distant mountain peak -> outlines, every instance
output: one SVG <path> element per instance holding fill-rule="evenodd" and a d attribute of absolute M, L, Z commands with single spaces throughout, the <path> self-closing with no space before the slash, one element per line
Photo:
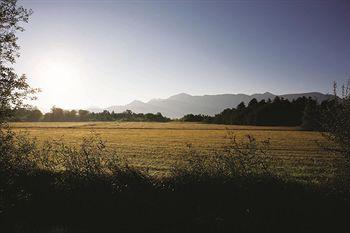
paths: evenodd
<path fill-rule="evenodd" d="M 138 104 L 145 104 L 145 103 L 139 100 L 135 100 L 131 102 L 130 101 L 129 105 Z"/>
<path fill-rule="evenodd" d="M 190 97 L 191 97 L 193 96 L 186 93 L 180 93 L 169 97 L 168 99 L 180 99 Z"/>

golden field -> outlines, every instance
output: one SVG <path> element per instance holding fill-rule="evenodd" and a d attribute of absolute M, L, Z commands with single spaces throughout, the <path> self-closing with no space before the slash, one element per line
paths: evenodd
<path fill-rule="evenodd" d="M 270 164 L 276 173 L 300 179 L 323 179 L 334 178 L 338 172 L 337 167 L 343 160 L 337 155 L 322 150 L 319 145 L 328 143 L 319 132 L 302 131 L 294 127 L 271 127 L 249 126 L 235 126 L 207 124 L 174 122 L 166 123 L 120 122 L 63 122 L 59 123 L 53 122 L 41 122 L 39 123 L 12 123 L 11 127 L 17 132 L 25 132 L 41 141 L 60 140 L 74 144 L 79 144 L 82 138 L 93 134 L 97 134 L 106 141 L 107 145 L 115 150 L 119 155 L 124 157 L 132 164 L 138 167 L 144 168 L 155 174 L 165 173 L 180 159 L 187 153 L 189 144 L 204 156 L 222 150 L 230 141 L 228 137 L 228 131 L 232 131 L 239 139 L 243 139 L 247 135 L 252 135 L 258 140 L 270 140 L 269 154 L 271 157 Z"/>

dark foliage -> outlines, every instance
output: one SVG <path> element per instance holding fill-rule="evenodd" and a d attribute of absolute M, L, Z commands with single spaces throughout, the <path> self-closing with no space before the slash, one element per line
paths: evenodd
<path fill-rule="evenodd" d="M 306 105 L 304 110 L 303 113 L 302 123 L 301 127 L 305 130 L 319 130 L 322 128 L 321 125 L 320 121 L 321 119 L 321 110 L 322 108 L 314 101 L 309 101 Z M 328 102 L 324 102 L 323 105 L 323 106 Z"/>
<path fill-rule="evenodd" d="M 350 205 L 348 200 L 341 194 L 332 192 L 326 188 L 322 189 L 284 181 L 269 177 L 256 177 L 231 179 L 210 176 L 197 180 L 187 176 L 180 176 L 162 180 L 154 180 L 131 170 L 111 176 L 95 176 L 87 179 L 62 173 L 56 174 L 43 171 L 38 171 L 28 174 L 20 173 L 13 185 L 20 188 L 18 195 L 13 197 L 10 210 L 0 214 L 0 222 L 3 232 L 68 232 L 222 232 L 298 232 L 346 232 L 348 228 L 347 218 Z"/>
<path fill-rule="evenodd" d="M 186 122 L 198 122 L 211 123 L 213 119 L 213 117 L 201 114 L 197 115 L 192 114 L 188 114 L 184 116 L 179 120 Z"/>
<path fill-rule="evenodd" d="M 331 141 L 335 143 L 339 147 L 334 151 L 339 152 L 345 156 L 350 163 L 350 79 L 348 84 L 342 86 L 342 92 L 341 96 L 338 96 L 336 84 L 334 84 L 334 94 L 335 98 L 328 102 L 323 104 L 323 110 L 321 114 L 321 124 L 325 131 L 324 135 Z M 349 175 L 350 173 L 350 166 L 349 168 Z"/>
<path fill-rule="evenodd" d="M 9 118 L 10 121 L 21 122 L 37 122 L 43 119 L 43 115 L 41 111 L 35 108 L 17 108 L 12 111 L 11 118 Z"/>
<path fill-rule="evenodd" d="M 6 154 L 0 161 L 0 218 L 1 232 L 160 232 L 282 232 L 346 232 L 348 211 L 350 206 L 349 193 L 344 186 L 338 185 L 312 186 L 282 179 L 268 173 L 268 168 L 260 165 L 264 163 L 259 144 L 251 137 L 246 144 L 237 144 L 234 138 L 228 154 L 216 160 L 206 159 L 199 155 L 193 159 L 184 161 L 184 165 L 176 168 L 172 176 L 165 178 L 157 178 L 151 177 L 124 163 L 97 138 L 85 139 L 78 149 L 61 143 L 44 145 L 42 149 L 38 148 L 34 142 L 4 131 L 1 135 L 1 153 Z M 243 161 L 255 166 L 241 166 Z M 60 163 L 56 163 L 57 157 Z"/>
<path fill-rule="evenodd" d="M 19 76 L 16 74 L 12 66 L 16 59 L 19 55 L 18 51 L 19 47 L 17 43 L 18 38 L 15 33 L 25 31 L 21 24 L 29 22 L 28 21 L 31 11 L 17 5 L 17 0 L 2 0 L 0 3 L 0 124 L 6 121 L 11 115 L 13 109 L 23 106 L 23 101 L 29 98 L 33 98 L 32 94 L 39 90 L 33 89 L 27 84 L 25 75 Z"/>
<path fill-rule="evenodd" d="M 204 115 L 197 115 L 189 114 L 180 119 L 186 122 L 199 122 L 221 124 L 248 125 L 277 126 L 302 126 L 303 129 L 310 130 L 322 130 L 320 119 L 320 112 L 327 106 L 332 104 L 325 101 L 320 104 L 315 100 L 311 98 L 301 97 L 291 101 L 278 97 L 276 97 L 273 101 L 269 100 L 268 101 L 262 100 L 259 103 L 256 99 L 252 99 L 247 106 L 242 102 L 235 108 L 229 108 L 218 114 L 213 117 Z"/>
<path fill-rule="evenodd" d="M 160 113 L 152 114 L 154 113 L 149 113 L 145 114 L 141 113 L 135 113 L 129 110 L 121 113 L 110 112 L 106 110 L 100 113 L 92 113 L 88 111 L 84 110 L 65 110 L 57 107 L 53 107 L 49 113 L 42 114 L 40 110 L 36 109 L 21 108 L 14 110 L 12 116 L 11 121 L 15 121 L 34 122 L 38 121 L 53 122 L 69 122 L 102 121 L 128 121 L 159 122 L 167 122 L 171 120 Z"/>
<path fill-rule="evenodd" d="M 160 113 L 159 112 L 155 114 L 151 113 L 145 113 L 147 114 L 139 113 L 135 113 L 130 110 L 126 110 L 126 111 L 121 113 L 109 112 L 105 110 L 101 113 L 91 113 L 90 118 L 90 120 L 95 121 L 112 121 L 116 120 L 121 121 L 130 121 L 161 122 L 167 122 L 171 120 Z"/>
<path fill-rule="evenodd" d="M 242 104 L 235 109 L 227 109 L 220 114 L 216 115 L 213 121 L 215 123 L 222 123 L 250 125 L 258 125 L 281 126 L 299 126 L 302 122 L 303 112 L 308 102 L 312 102 L 316 101 L 305 97 L 299 98 L 291 102 L 282 98 L 277 97 L 272 101 L 263 101 L 258 102 L 254 99 L 246 106 Z"/>

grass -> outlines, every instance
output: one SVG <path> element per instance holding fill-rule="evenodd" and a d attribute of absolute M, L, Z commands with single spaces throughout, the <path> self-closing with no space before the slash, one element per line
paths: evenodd
<path fill-rule="evenodd" d="M 269 152 L 270 158 L 269 162 L 275 173 L 288 177 L 292 177 L 301 180 L 322 181 L 335 178 L 338 173 L 338 166 L 343 162 L 339 156 L 321 150 L 318 144 L 323 144 L 327 143 L 319 132 L 302 131 L 295 127 L 276 127 L 242 126 L 209 125 L 205 124 L 172 122 L 168 123 L 116 122 L 89 122 L 85 123 L 63 122 L 59 123 L 53 122 L 46 122 L 42 123 L 12 123 L 11 126 L 17 131 L 28 132 L 30 136 L 35 137 L 40 141 L 60 140 L 73 144 L 78 144 L 82 138 L 89 135 L 93 132 L 98 134 L 102 139 L 106 140 L 108 146 L 127 159 L 129 163 L 141 169 L 147 170 L 152 174 L 162 176 L 168 174 L 171 167 L 187 153 L 188 145 L 204 156 L 225 149 L 229 141 L 227 130 L 233 131 L 240 141 L 248 134 L 253 136 L 258 140 L 264 140 L 269 139 L 270 143 Z"/>
<path fill-rule="evenodd" d="M 348 182 L 332 182 L 321 184 L 300 182 L 273 174 L 266 163 L 276 163 L 277 155 L 271 155 L 265 149 L 268 144 L 250 137 L 241 142 L 243 131 L 308 133 L 293 130 L 289 131 L 273 129 L 253 129 L 237 131 L 238 141 L 223 129 L 211 129 L 210 133 L 225 131 L 225 136 L 221 137 L 222 145 L 228 142 L 229 150 L 224 153 L 204 154 L 188 145 L 188 152 L 174 157 L 176 164 L 171 167 L 171 176 L 153 176 L 129 164 L 117 155 L 97 137 L 85 138 L 80 142 L 75 141 L 72 145 L 56 143 L 41 145 L 20 135 L 15 135 L 9 132 L 0 134 L 0 153 L 0 213 L 0 225 L 3 232 L 15 233 L 42 232 L 90 233 L 105 232 L 236 232 L 245 233 L 260 232 L 304 232 L 347 232 L 347 218 L 350 205 Z M 143 131 L 139 125 L 133 125 L 134 129 L 112 129 L 111 131 L 127 137 L 121 131 L 135 131 L 144 136 L 141 132 L 175 131 L 180 134 L 188 131 L 209 138 L 207 130 L 192 129 L 197 125 L 174 125 L 174 127 L 191 127 L 187 130 L 169 129 L 170 125 L 158 127 L 145 124 Z M 68 136 L 61 138 L 66 141 L 71 137 L 89 136 L 89 131 L 93 126 L 103 128 L 99 124 L 94 125 L 63 128 L 51 126 L 47 128 L 31 127 L 29 132 L 33 136 L 33 130 L 42 129 L 41 140 L 46 140 L 44 132 L 63 130 Z M 63 169 L 59 169 L 51 158 L 58 158 Z M 85 134 L 76 135 L 86 126 Z M 100 133 L 105 136 L 105 128 Z M 157 164 L 149 158 L 149 163 Z M 135 162 L 136 158 L 127 157 Z M 217 142 L 215 148 L 221 148 Z M 271 160 L 265 156 L 271 156 Z M 291 169 L 286 166 L 285 170 Z"/>

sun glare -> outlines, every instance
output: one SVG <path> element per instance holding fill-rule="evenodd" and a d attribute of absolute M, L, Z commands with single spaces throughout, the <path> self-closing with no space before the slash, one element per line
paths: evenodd
<path fill-rule="evenodd" d="M 61 87 L 63 88 L 71 86 L 77 78 L 78 73 L 76 69 L 70 64 L 62 59 L 56 59 L 52 60 L 49 60 L 45 61 L 42 65 L 42 76 L 46 79 L 47 83 L 48 84 L 53 88 L 57 88 Z"/>
<path fill-rule="evenodd" d="M 77 58 L 74 57 L 73 54 L 66 53 L 59 51 L 52 51 L 37 62 L 36 73 L 36 77 L 40 83 L 40 87 L 42 90 L 43 99 L 44 98 L 51 101 L 57 105 L 63 106 L 68 106 L 74 102 L 73 99 L 78 99 L 83 90 L 83 83 L 81 79 L 82 75 L 81 71 L 82 68 Z"/>

